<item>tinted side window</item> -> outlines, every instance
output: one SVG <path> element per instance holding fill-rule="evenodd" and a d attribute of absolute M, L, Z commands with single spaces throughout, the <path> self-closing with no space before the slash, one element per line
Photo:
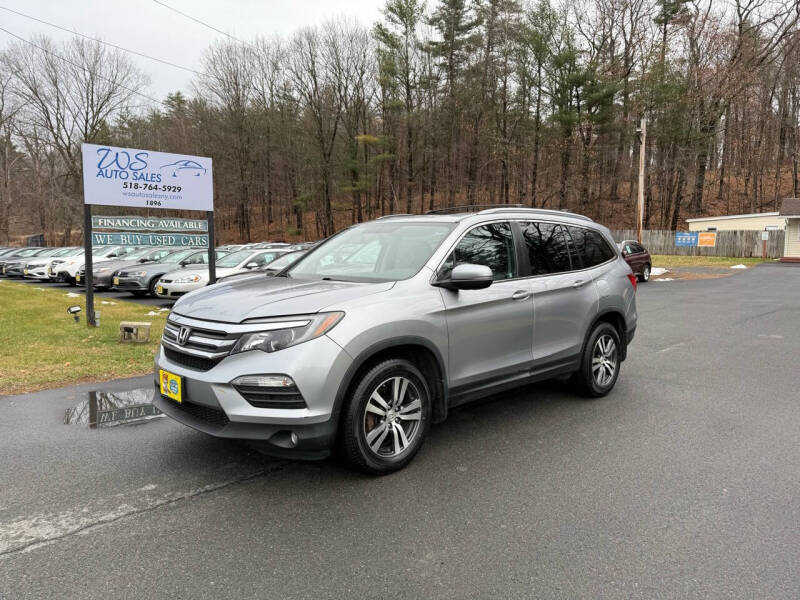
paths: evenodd
<path fill-rule="evenodd" d="M 509 223 L 492 223 L 473 228 L 461 239 L 453 252 L 444 263 L 440 272 L 440 277 L 447 277 L 454 267 L 459 264 L 476 264 L 490 267 L 496 280 L 508 279 L 516 276 L 516 269 L 513 239 Z"/>
<path fill-rule="evenodd" d="M 532 276 L 570 271 L 570 259 L 564 232 L 561 226 L 556 224 L 543 222 L 520 223 L 528 254 Z"/>
<path fill-rule="evenodd" d="M 599 232 L 589 229 L 573 226 L 568 226 L 574 244 L 575 252 L 582 258 L 583 268 L 591 267 L 602 263 L 612 258 L 615 254 L 611 249 L 603 236 Z"/>

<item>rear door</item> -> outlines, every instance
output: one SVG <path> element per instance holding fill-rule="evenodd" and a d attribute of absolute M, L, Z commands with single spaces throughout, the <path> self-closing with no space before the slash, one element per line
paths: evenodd
<path fill-rule="evenodd" d="M 547 372 L 569 364 L 576 359 L 582 346 L 586 318 L 595 312 L 597 307 L 597 295 L 589 274 L 583 271 L 583 263 L 565 226 L 553 222 L 537 221 L 520 222 L 528 253 L 531 270 L 534 301 L 533 370 L 537 373 Z"/>
<path fill-rule="evenodd" d="M 519 278 L 519 270 L 513 234 L 509 222 L 495 222 L 474 227 L 463 236 L 439 270 L 439 278 L 446 277 L 455 265 L 467 263 L 489 266 L 494 274 L 494 282 L 487 289 L 454 291 L 440 289 L 445 307 L 449 339 L 449 368 L 450 384 L 454 395 L 468 391 L 475 392 L 484 387 L 527 377 L 532 362 L 533 304 L 529 280 Z"/>

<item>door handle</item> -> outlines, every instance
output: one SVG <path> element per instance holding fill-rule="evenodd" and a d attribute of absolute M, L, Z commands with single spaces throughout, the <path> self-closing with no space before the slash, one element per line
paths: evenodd
<path fill-rule="evenodd" d="M 579 288 L 586 284 L 587 282 L 583 280 L 576 280 L 572 285 L 573 288 Z"/>
<path fill-rule="evenodd" d="M 522 290 L 517 290 L 511 296 L 513 300 L 524 300 L 530 297 L 532 293 Z"/>

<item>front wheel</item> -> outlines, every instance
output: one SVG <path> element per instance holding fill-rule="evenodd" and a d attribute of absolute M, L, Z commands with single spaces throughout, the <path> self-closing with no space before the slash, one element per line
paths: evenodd
<path fill-rule="evenodd" d="M 602 397 L 609 393 L 613 388 L 618 378 L 620 366 L 620 340 L 617 331 L 610 323 L 602 322 L 595 326 L 588 338 L 583 353 L 580 370 L 575 374 L 575 380 L 583 393 L 590 397 Z"/>
<path fill-rule="evenodd" d="M 429 426 L 431 411 L 431 397 L 428 384 L 424 376 L 414 364 L 404 359 L 395 358 L 380 362 L 361 376 L 349 400 L 343 416 L 341 439 L 344 458 L 351 467 L 366 473 L 376 475 L 385 474 L 401 469 L 411 461 L 421 446 Z"/>

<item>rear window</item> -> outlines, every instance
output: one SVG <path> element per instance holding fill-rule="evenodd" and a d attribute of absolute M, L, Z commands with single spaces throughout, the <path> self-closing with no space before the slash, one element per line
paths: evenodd
<path fill-rule="evenodd" d="M 569 254 L 564 232 L 560 225 L 546 222 L 529 222 L 520 223 L 528 254 L 532 275 L 543 275 L 568 271 L 571 267 Z"/>
<path fill-rule="evenodd" d="M 591 229 L 575 226 L 567 226 L 573 243 L 573 250 L 579 258 L 583 268 L 589 268 L 604 263 L 617 255 L 612 249 L 601 233 Z"/>

